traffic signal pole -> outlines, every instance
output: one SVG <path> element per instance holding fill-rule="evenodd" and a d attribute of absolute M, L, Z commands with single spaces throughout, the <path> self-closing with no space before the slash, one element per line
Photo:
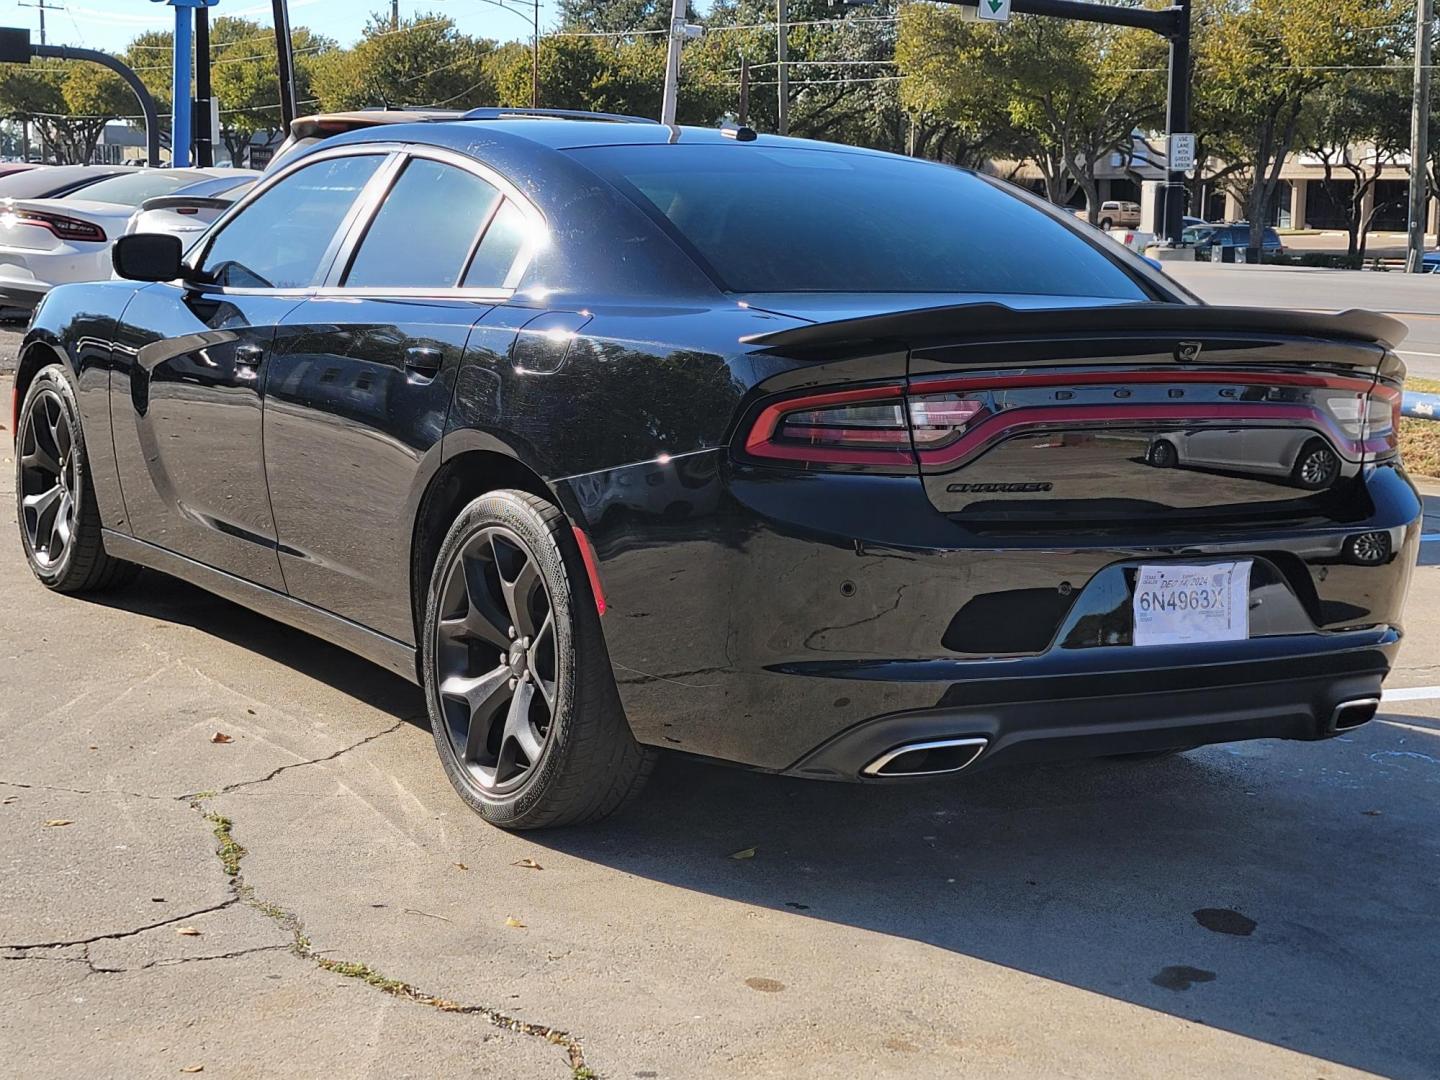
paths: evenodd
<path fill-rule="evenodd" d="M 1011 11 L 1016 13 L 1146 29 L 1165 37 L 1171 46 L 1167 102 L 1167 144 L 1173 147 L 1175 135 L 1189 133 L 1190 120 L 1192 31 L 1191 0 L 1176 0 L 1172 7 L 1161 9 L 1122 7 L 1082 0 L 1011 0 Z M 1185 172 L 1167 168 L 1167 179 L 1164 187 L 1159 239 L 1162 243 L 1177 244 L 1183 231 Z M 978 8 L 982 0 L 939 0 L 957 6 Z"/>

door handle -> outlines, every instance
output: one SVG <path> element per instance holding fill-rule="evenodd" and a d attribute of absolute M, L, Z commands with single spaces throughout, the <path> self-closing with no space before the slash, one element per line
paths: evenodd
<path fill-rule="evenodd" d="M 265 349 L 259 345 L 251 344 L 238 345 L 235 351 L 235 364 L 237 375 L 255 376 L 265 356 Z"/>
<path fill-rule="evenodd" d="M 405 353 L 405 366 L 410 370 L 418 374 L 428 376 L 436 374 L 442 368 L 443 354 L 439 348 L 421 346 L 408 347 Z"/>

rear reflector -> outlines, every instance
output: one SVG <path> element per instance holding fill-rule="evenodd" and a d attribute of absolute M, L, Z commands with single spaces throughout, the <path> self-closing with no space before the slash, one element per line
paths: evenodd
<path fill-rule="evenodd" d="M 597 559 L 592 545 L 586 533 L 577 526 L 572 526 L 574 536 L 582 558 L 595 601 L 597 613 L 602 616 L 606 613 L 606 603 L 599 576 Z"/>

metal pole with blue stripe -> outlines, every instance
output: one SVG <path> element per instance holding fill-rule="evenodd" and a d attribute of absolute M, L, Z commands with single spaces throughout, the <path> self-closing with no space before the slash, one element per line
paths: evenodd
<path fill-rule="evenodd" d="M 192 87 L 194 9 L 215 6 L 220 0 L 153 0 L 153 2 L 164 2 L 175 9 L 174 52 L 172 100 L 172 167 L 188 167 L 191 163 L 193 111 Z"/>

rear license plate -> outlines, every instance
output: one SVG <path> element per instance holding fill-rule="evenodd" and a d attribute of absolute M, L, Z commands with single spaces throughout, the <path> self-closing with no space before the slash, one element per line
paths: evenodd
<path fill-rule="evenodd" d="M 1139 647 L 1244 640 L 1248 638 L 1249 583 L 1252 561 L 1246 561 L 1200 565 L 1142 565 L 1137 570 L 1133 598 L 1134 630 L 1133 643 Z"/>

